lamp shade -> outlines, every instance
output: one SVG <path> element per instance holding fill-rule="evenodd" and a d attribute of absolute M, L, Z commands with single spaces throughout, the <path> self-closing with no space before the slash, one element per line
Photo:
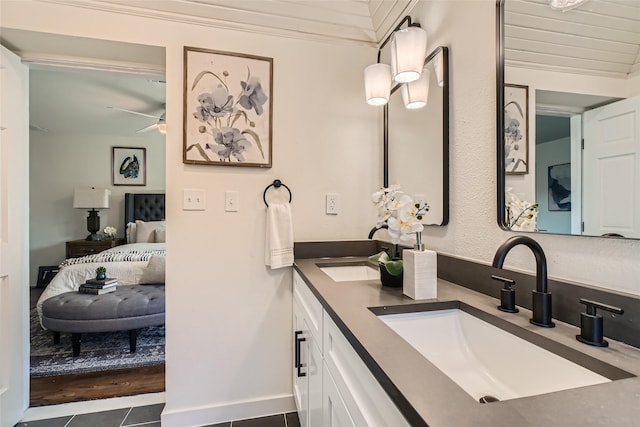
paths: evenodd
<path fill-rule="evenodd" d="M 364 72 L 366 101 L 370 105 L 379 106 L 387 103 L 389 99 L 391 87 L 391 67 L 387 64 L 381 63 L 377 63 L 366 67 Z"/>
<path fill-rule="evenodd" d="M 97 189 L 93 187 L 89 189 L 74 189 L 73 208 L 90 209 L 109 209 L 109 202 L 110 190 L 106 189 Z"/>
<path fill-rule="evenodd" d="M 410 26 L 408 28 L 396 31 L 392 36 L 391 45 L 391 69 L 394 80 L 400 83 L 410 82 L 418 79 L 422 71 L 426 54 L 427 38 L 427 32 L 418 26 Z"/>
<path fill-rule="evenodd" d="M 418 80 L 404 84 L 401 88 L 404 105 L 408 109 L 417 109 L 425 107 L 428 101 L 429 85 L 430 71 L 426 67 L 421 74 Z"/>

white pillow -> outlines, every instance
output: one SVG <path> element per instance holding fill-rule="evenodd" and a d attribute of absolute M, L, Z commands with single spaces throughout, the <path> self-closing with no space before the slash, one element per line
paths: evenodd
<path fill-rule="evenodd" d="M 136 222 L 136 236 L 135 243 L 155 243 L 155 229 L 159 227 L 166 227 L 165 221 L 151 221 L 147 222 L 138 220 Z"/>
<path fill-rule="evenodd" d="M 158 243 L 162 243 L 166 242 L 166 227 L 159 227 L 155 229 L 155 242 Z"/>
<path fill-rule="evenodd" d="M 140 279 L 140 284 L 146 284 L 165 283 L 165 263 L 166 259 L 165 256 L 156 255 L 152 255 L 149 260 L 148 265 L 144 268 L 143 273 Z"/>
<path fill-rule="evenodd" d="M 126 226 L 126 242 L 129 243 L 135 243 L 136 241 L 136 224 L 133 222 L 129 222 Z"/>

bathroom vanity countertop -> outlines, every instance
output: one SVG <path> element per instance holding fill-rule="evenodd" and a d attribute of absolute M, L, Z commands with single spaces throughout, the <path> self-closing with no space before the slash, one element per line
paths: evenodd
<path fill-rule="evenodd" d="M 481 405 L 382 322 L 367 307 L 407 304 L 426 301 L 415 301 L 403 295 L 401 288 L 384 288 L 378 280 L 335 282 L 319 269 L 318 265 L 335 265 L 366 261 L 365 257 L 295 259 L 295 267 L 335 322 L 367 365 L 410 423 L 417 425 L 423 422 L 433 427 L 444 426 L 460 427 L 471 426 L 582 426 L 587 425 L 610 426 L 636 426 L 640 417 L 640 349 L 607 338 L 610 344 L 607 348 L 592 347 L 578 342 L 575 337 L 580 331 L 577 327 L 555 320 L 556 327 L 548 329 L 529 324 L 531 312 L 523 307 L 517 314 L 503 313 L 496 308 L 499 301 L 493 298 L 443 280 L 438 280 L 438 301 L 459 300 L 519 326 L 634 374 L 634 377 L 586 387 Z M 523 364 L 522 369 L 537 369 Z"/>

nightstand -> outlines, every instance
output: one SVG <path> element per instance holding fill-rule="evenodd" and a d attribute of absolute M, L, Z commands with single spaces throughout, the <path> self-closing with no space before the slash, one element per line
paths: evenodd
<path fill-rule="evenodd" d="M 98 253 L 104 250 L 124 244 L 124 238 L 117 238 L 113 239 L 107 239 L 96 241 L 82 240 L 66 241 L 66 258 L 75 258 Z"/>

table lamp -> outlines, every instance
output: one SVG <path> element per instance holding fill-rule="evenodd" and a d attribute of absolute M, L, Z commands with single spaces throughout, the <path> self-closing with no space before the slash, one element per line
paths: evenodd
<path fill-rule="evenodd" d="M 87 220 L 87 229 L 90 233 L 85 240 L 102 240 L 103 236 L 97 233 L 100 229 L 100 219 L 97 209 L 109 209 L 109 202 L 110 190 L 92 187 L 89 189 L 74 189 L 73 208 L 82 209 L 89 209 Z"/>

